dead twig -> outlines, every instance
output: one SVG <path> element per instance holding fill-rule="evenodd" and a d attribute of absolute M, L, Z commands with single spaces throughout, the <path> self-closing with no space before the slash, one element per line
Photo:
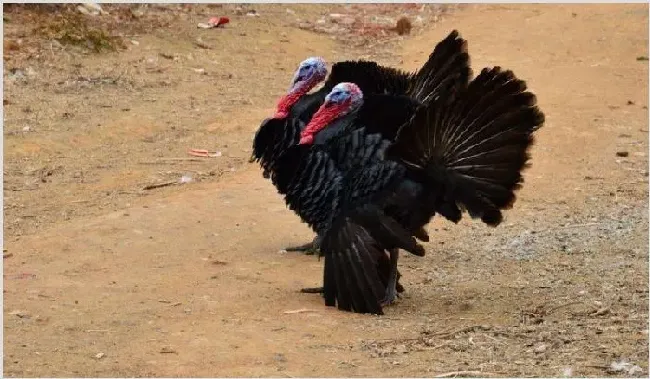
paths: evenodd
<path fill-rule="evenodd" d="M 571 302 L 564 304 L 559 305 L 554 307 L 550 309 L 546 312 L 547 315 L 550 314 L 555 311 L 564 307 L 567 307 L 572 305 L 581 304 L 581 302 L 577 301 L 573 301 L 575 302 Z"/>
<path fill-rule="evenodd" d="M 286 314 L 295 314 L 309 312 L 318 312 L 315 310 L 303 308 L 301 309 L 284 311 L 283 313 Z"/>
<path fill-rule="evenodd" d="M 435 336 L 437 337 L 444 338 L 458 334 L 469 332 L 477 330 L 481 330 L 486 331 L 490 330 L 490 328 L 486 326 L 478 325 L 472 325 L 474 326 L 469 326 L 465 327 L 452 331 L 446 332 L 448 331 L 433 334 L 430 336 Z"/>
<path fill-rule="evenodd" d="M 476 376 L 480 377 L 495 376 L 499 376 L 498 374 L 486 372 L 478 371 L 453 371 L 451 372 L 450 372 L 439 374 L 432 377 L 437 378 L 442 378 L 465 377 L 469 377 Z"/>
<path fill-rule="evenodd" d="M 149 190 L 164 187 L 177 184 L 179 182 L 175 181 L 170 181 L 166 182 L 158 183 L 148 185 L 142 188 L 142 190 Z"/>
<path fill-rule="evenodd" d="M 432 350 L 436 350 L 440 348 L 444 347 L 451 344 L 453 342 L 451 341 L 447 341 L 443 343 L 435 346 L 427 347 L 422 348 L 422 350 L 430 351 Z"/>

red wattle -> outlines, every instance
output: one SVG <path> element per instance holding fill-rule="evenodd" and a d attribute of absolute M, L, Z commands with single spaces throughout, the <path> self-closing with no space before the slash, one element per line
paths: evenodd
<path fill-rule="evenodd" d="M 313 135 L 309 134 L 311 135 L 306 135 L 302 136 L 299 142 L 300 145 L 311 144 L 312 144 L 314 139 Z"/>
<path fill-rule="evenodd" d="M 285 118 L 289 115 L 289 110 L 304 94 L 303 90 L 297 90 L 282 97 L 278 103 L 276 113 L 274 118 Z"/>
<path fill-rule="evenodd" d="M 301 133 L 301 140 L 298 144 L 309 144 L 313 143 L 314 136 L 321 130 L 329 125 L 334 120 L 339 117 L 342 112 L 349 107 L 349 100 L 341 104 L 331 105 L 323 104 L 312 117 L 312 118 L 308 124 Z"/>

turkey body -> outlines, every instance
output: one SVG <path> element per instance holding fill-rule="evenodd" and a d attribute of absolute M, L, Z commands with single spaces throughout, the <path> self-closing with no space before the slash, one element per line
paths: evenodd
<path fill-rule="evenodd" d="M 366 100 L 356 117 L 373 132 L 380 132 L 385 139 L 394 140 L 399 128 L 410 119 L 418 105 L 427 103 L 446 91 L 449 86 L 467 86 L 471 73 L 469 58 L 467 51 L 467 41 L 460 37 L 458 31 L 453 30 L 447 37 L 437 44 L 425 63 L 416 73 L 409 73 L 367 61 L 347 61 L 334 64 L 330 74 L 321 89 L 302 97 L 290 108 L 288 117 L 265 119 L 255 135 L 251 161 L 258 160 L 263 170 L 263 176 L 271 179 L 277 189 L 277 184 L 273 176 L 279 157 L 286 152 L 288 148 L 298 143 L 300 133 L 335 85 L 344 82 L 354 82 L 364 93 Z M 287 247 L 286 250 L 311 252 L 318 249 L 320 243 L 318 235 L 313 242 L 294 247 Z M 338 128 L 334 126 L 316 137 L 323 140 L 338 132 Z M 426 239 L 425 234 L 422 230 L 421 236 Z M 397 102 L 404 106 L 396 106 Z"/>
<path fill-rule="evenodd" d="M 407 114 L 415 107 L 408 122 L 399 128 L 394 139 L 386 138 L 381 131 L 387 128 L 376 118 L 376 125 L 368 125 L 362 116 L 362 110 L 348 114 L 316 131 L 312 144 L 302 144 L 290 147 L 279 158 L 274 170 L 274 182 L 287 203 L 320 237 L 320 249 L 325 258 L 323 286 L 326 305 L 348 311 L 383 314 L 382 305 L 392 301 L 397 274 L 397 250 L 402 249 L 419 256 L 424 255 L 424 248 L 414 239 L 436 213 L 455 223 L 461 219 L 463 211 L 491 226 L 497 226 L 502 220 L 502 211 L 512 206 L 515 200 L 515 193 L 523 181 L 521 174 L 529 159 L 528 149 L 533 144 L 533 133 L 544 124 L 544 116 L 536 105 L 536 98 L 512 72 L 496 68 L 486 69 L 465 88 L 461 83 L 450 87 L 426 104 L 409 104 Z M 386 280 L 385 266 L 387 254 L 390 254 L 390 272 Z M 405 105 L 396 98 L 395 112 Z"/>

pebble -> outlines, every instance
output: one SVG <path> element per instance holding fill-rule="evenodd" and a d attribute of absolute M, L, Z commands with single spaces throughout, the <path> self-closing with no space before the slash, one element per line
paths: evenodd
<path fill-rule="evenodd" d="M 621 157 L 627 157 L 629 156 L 629 152 L 625 151 L 618 151 L 617 153 L 616 151 L 616 156 Z"/>
<path fill-rule="evenodd" d="M 174 349 L 172 347 L 166 346 L 164 347 L 162 347 L 160 351 L 161 354 L 178 354 L 178 352 Z"/>
<path fill-rule="evenodd" d="M 105 357 L 105 353 L 101 352 L 97 354 L 94 357 L 94 358 L 99 359 L 101 359 Z"/>
<path fill-rule="evenodd" d="M 547 348 L 546 344 L 541 344 L 536 347 L 535 347 L 533 351 L 536 353 L 542 353 L 546 351 L 547 349 Z"/>

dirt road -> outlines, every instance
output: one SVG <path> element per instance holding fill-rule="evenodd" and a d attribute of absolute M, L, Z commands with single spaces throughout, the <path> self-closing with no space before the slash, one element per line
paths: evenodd
<path fill-rule="evenodd" d="M 64 50 L 54 51 L 35 68 L 37 77 L 11 83 L 5 70 L 5 158 L 4 376 L 430 376 L 462 370 L 507 376 L 647 376 L 648 368 L 648 5 L 468 5 L 419 30 L 413 36 L 387 44 L 394 50 L 380 62 L 416 69 L 436 42 L 455 28 L 468 40 L 474 71 L 496 64 L 513 70 L 536 94 L 548 120 L 538 137 L 526 182 L 504 224 L 495 230 L 468 220 L 457 226 L 437 219 L 429 227 L 432 238 L 424 258 L 403 255 L 401 266 L 406 295 L 382 317 L 344 313 L 324 306 L 319 296 L 296 293 L 300 287 L 319 285 L 323 265 L 313 257 L 278 252 L 284 246 L 308 241 L 313 234 L 289 211 L 256 165 L 245 164 L 252 134 L 285 88 L 296 64 L 308 55 L 321 54 L 331 61 L 354 56 L 355 52 L 324 35 L 285 26 L 286 7 L 261 7 L 261 17 L 241 17 L 218 35 L 202 36 L 205 42 L 219 47 L 197 53 L 191 42 L 197 32 L 189 27 L 175 36 L 158 33 L 138 37 L 138 45 L 118 54 L 73 58 Z M 223 156 L 197 162 L 178 160 L 189 147 L 219 149 Z M 193 182 L 142 192 L 142 185 L 176 178 L 190 174 Z M 88 78 L 98 71 L 115 79 L 117 84 L 94 85 Z M 296 10 L 301 16 L 326 10 L 299 6 Z"/>

